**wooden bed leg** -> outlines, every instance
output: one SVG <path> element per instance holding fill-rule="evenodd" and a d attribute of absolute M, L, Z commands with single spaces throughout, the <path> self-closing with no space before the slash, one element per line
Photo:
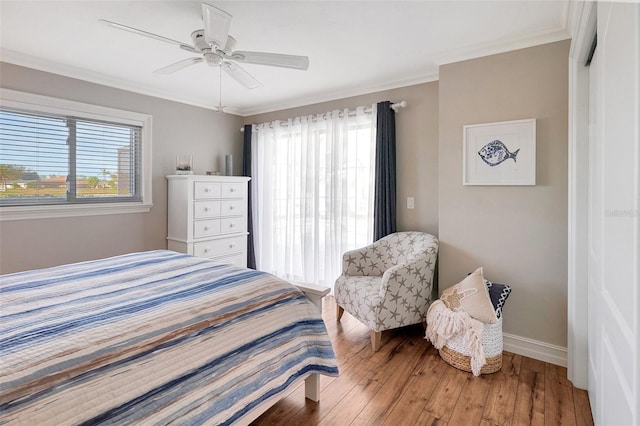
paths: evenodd
<path fill-rule="evenodd" d="M 372 330 L 371 330 L 370 334 L 371 338 L 371 343 L 373 352 L 377 352 L 379 350 L 381 341 L 381 332 L 376 332 Z"/>
<path fill-rule="evenodd" d="M 317 403 L 320 399 L 320 375 L 317 373 L 311 373 L 305 380 L 305 397 Z"/>
<path fill-rule="evenodd" d="M 336 320 L 339 322 L 344 312 L 344 310 L 340 305 L 336 303 Z"/>

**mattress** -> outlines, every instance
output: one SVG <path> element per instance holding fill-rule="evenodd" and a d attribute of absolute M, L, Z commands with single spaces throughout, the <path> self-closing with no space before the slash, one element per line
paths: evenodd
<path fill-rule="evenodd" d="M 334 353 L 320 314 L 301 292 L 290 284 L 266 273 L 232 266 L 169 251 L 159 250 L 0 276 L 0 424 L 230 424 L 249 418 L 265 402 L 282 393 L 308 374 L 317 373 L 333 376 L 339 374 Z"/>

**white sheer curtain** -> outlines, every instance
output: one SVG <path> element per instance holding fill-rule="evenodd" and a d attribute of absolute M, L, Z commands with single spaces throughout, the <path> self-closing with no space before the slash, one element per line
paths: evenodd
<path fill-rule="evenodd" d="M 254 179 L 252 186 L 254 237 L 257 268 L 295 282 L 321 284 L 332 287 L 335 280 L 341 273 L 342 252 L 372 243 L 373 234 L 373 212 L 376 117 L 374 105 L 373 112 L 365 112 L 365 107 L 359 107 L 355 112 L 337 111 L 322 115 L 302 117 L 255 126 L 252 141 L 252 175 Z"/>

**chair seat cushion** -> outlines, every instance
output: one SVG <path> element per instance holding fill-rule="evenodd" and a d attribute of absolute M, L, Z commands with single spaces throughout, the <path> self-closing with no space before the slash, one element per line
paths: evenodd
<path fill-rule="evenodd" d="M 346 276 L 342 275 L 336 281 L 334 290 L 336 301 L 343 309 L 358 319 L 364 324 L 374 331 L 378 331 L 377 318 L 380 304 L 382 300 L 380 293 L 380 288 L 382 277 L 370 276 Z"/>

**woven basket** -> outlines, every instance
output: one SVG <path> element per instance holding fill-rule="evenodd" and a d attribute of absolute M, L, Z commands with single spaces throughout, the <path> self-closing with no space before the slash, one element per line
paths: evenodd
<path fill-rule="evenodd" d="M 488 374 L 500 371 L 502 364 L 503 339 L 502 332 L 502 317 L 494 324 L 485 324 L 482 340 L 482 345 L 485 353 L 486 363 L 481 369 L 480 374 Z M 438 351 L 443 360 L 454 367 L 464 371 L 471 372 L 470 356 L 471 354 L 463 340 L 462 333 L 450 338 L 445 345 Z"/>

